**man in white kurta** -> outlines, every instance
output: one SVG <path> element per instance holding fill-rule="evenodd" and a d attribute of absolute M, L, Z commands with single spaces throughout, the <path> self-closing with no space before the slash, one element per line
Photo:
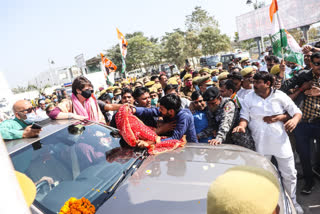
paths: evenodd
<path fill-rule="evenodd" d="M 297 179 L 294 158 L 289 138 L 286 131 L 292 131 L 296 126 L 300 119 L 302 114 L 300 110 L 286 94 L 278 90 L 272 89 L 273 81 L 272 76 L 266 72 L 259 72 L 254 77 L 254 91 L 245 96 L 242 102 L 242 108 L 240 114 L 240 125 L 234 129 L 234 132 L 242 132 L 247 125 L 251 131 L 255 143 L 256 151 L 261 154 L 270 159 L 273 155 L 277 161 L 279 170 L 286 190 L 290 196 L 296 208 L 299 206 L 296 201 L 296 187 Z M 287 116 L 284 114 L 287 113 L 293 118 L 284 123 L 283 121 Z"/>

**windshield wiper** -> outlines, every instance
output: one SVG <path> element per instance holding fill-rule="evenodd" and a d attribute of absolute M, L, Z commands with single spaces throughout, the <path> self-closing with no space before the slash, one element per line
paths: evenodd
<path fill-rule="evenodd" d="M 147 156 L 147 154 L 146 156 L 147 150 L 144 150 L 135 160 L 132 164 L 131 164 L 124 170 L 123 170 L 122 174 L 117 180 L 109 189 L 107 192 L 108 194 L 112 194 L 118 187 L 120 183 L 124 180 L 127 175 L 131 173 L 132 174 L 139 168 L 143 161 Z M 142 160 L 138 163 L 140 164 L 136 164 L 139 160 Z"/>

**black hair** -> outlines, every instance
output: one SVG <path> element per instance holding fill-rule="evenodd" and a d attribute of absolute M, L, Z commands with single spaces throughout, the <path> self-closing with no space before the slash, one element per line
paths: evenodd
<path fill-rule="evenodd" d="M 253 77 L 254 80 L 263 80 L 265 84 L 268 81 L 270 81 L 270 87 L 272 87 L 274 83 L 274 79 L 273 75 L 268 72 L 264 71 L 259 71 L 261 72 L 257 72 Z"/>
<path fill-rule="evenodd" d="M 238 72 L 231 72 L 230 75 L 229 73 L 227 78 L 230 79 L 240 80 L 240 82 L 243 78 L 242 75 Z"/>
<path fill-rule="evenodd" d="M 98 100 L 107 101 L 111 103 L 112 103 L 112 99 L 110 95 L 107 93 L 102 94 L 101 96 L 99 96 Z"/>
<path fill-rule="evenodd" d="M 192 74 L 192 78 L 193 78 L 198 74 L 200 73 L 198 71 L 194 71 Z"/>
<path fill-rule="evenodd" d="M 241 68 L 236 66 L 232 68 L 231 67 L 231 72 L 235 72 L 239 73 L 241 70 Z M 238 72 L 233 70 L 238 69 L 240 71 Z"/>
<path fill-rule="evenodd" d="M 166 76 L 167 78 L 167 75 L 165 74 L 161 74 L 159 77 L 159 79 L 160 81 L 162 76 Z"/>
<path fill-rule="evenodd" d="M 278 57 L 273 55 L 268 55 L 270 56 L 266 56 L 265 59 L 267 61 L 272 61 L 277 64 L 281 63 L 280 62 L 279 58 Z"/>
<path fill-rule="evenodd" d="M 191 96 L 192 101 L 197 100 L 201 95 L 202 94 L 198 91 L 194 91 Z"/>
<path fill-rule="evenodd" d="M 156 76 L 151 76 L 150 80 L 153 81 L 158 78 L 160 77 Z"/>
<path fill-rule="evenodd" d="M 234 82 L 231 80 L 223 80 L 219 82 L 219 87 L 222 88 L 220 87 L 225 86 L 226 89 L 229 90 L 231 89 L 234 93 L 236 89 L 235 86 Z"/>
<path fill-rule="evenodd" d="M 320 52 L 316 52 L 312 54 L 311 57 L 311 61 L 312 63 L 314 58 L 315 58 L 319 59 L 320 57 Z"/>
<path fill-rule="evenodd" d="M 180 110 L 181 106 L 181 101 L 180 97 L 174 94 L 170 94 L 166 95 L 160 99 L 160 105 L 164 107 L 168 110 L 173 109 L 175 112 L 176 113 Z"/>
<path fill-rule="evenodd" d="M 175 91 L 178 92 L 178 85 L 169 84 L 168 86 L 167 84 L 164 90 L 164 91 L 166 95 L 166 92 L 172 89 L 173 89 L 177 90 Z"/>
<path fill-rule="evenodd" d="M 149 89 L 145 87 L 140 87 L 136 88 L 132 94 L 132 95 L 134 98 L 135 99 L 139 98 L 139 97 L 145 93 L 150 93 Z"/>
<path fill-rule="evenodd" d="M 77 93 L 76 89 L 82 90 L 86 85 L 90 85 L 93 89 L 93 86 L 90 80 L 83 76 L 79 76 L 75 78 L 72 83 L 72 93 L 75 95 L 77 95 Z"/>
<path fill-rule="evenodd" d="M 132 90 L 127 88 L 123 88 L 121 94 L 121 96 L 124 96 L 124 94 L 129 93 L 132 95 L 133 91 L 132 93 Z"/>

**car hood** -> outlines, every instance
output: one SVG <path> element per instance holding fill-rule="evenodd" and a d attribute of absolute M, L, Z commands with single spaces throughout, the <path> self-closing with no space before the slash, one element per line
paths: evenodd
<path fill-rule="evenodd" d="M 267 159 L 252 151 L 233 145 L 220 145 L 215 147 L 204 145 L 205 144 L 189 144 L 185 147 L 169 152 L 154 156 L 149 156 L 134 174 L 125 181 L 117 190 L 114 195 L 99 208 L 97 213 L 144 213 L 151 212 L 152 214 L 175 213 L 206 213 L 206 204 L 207 192 L 211 183 L 220 175 L 228 169 L 237 165 L 245 165 L 262 167 L 273 173 L 277 176 L 277 173 Z"/>

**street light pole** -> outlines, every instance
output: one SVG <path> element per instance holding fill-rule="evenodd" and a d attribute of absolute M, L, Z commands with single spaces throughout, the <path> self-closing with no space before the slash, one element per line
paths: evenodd
<path fill-rule="evenodd" d="M 261 49 L 262 49 L 263 52 L 265 48 L 264 49 L 264 44 L 263 37 L 261 32 L 260 19 L 257 21 L 259 21 L 260 33 L 260 37 L 256 37 L 255 39 L 257 43 L 258 47 L 259 55 L 260 58 L 261 56 Z M 248 5 L 253 3 L 254 9 L 255 10 L 256 10 L 262 7 L 263 5 L 264 7 L 264 2 L 259 3 L 259 4 L 258 6 L 258 2 L 259 1 L 255 0 L 255 2 L 254 4 L 251 0 L 247 0 L 246 4 L 248 4 Z M 260 47 L 260 40 L 261 42 L 261 48 Z"/>

